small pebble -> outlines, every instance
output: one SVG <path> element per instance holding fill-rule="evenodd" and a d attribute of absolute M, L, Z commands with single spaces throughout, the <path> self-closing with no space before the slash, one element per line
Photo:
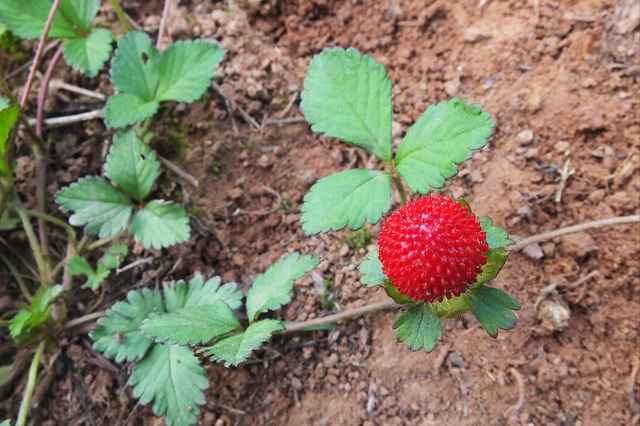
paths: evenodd
<path fill-rule="evenodd" d="M 520 132 L 516 135 L 516 140 L 519 145 L 526 145 L 532 142 L 534 138 L 533 132 L 531 130 L 527 129 Z"/>

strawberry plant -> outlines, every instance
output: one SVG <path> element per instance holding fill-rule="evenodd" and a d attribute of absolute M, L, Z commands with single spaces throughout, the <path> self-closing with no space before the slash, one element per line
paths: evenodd
<path fill-rule="evenodd" d="M 112 49 L 111 45 L 112 39 L 110 32 L 106 29 L 93 26 L 93 22 L 100 8 L 101 0 L 63 0 L 60 5 L 60 13 L 56 14 L 49 32 L 49 37 L 63 39 L 63 54 L 66 60 L 72 67 L 80 69 L 89 77 L 95 77 L 108 59 Z M 53 0 L 29 0 L 28 8 L 23 0 L 0 0 L 0 20 L 8 30 L 19 37 L 25 39 L 39 39 L 42 35 Z"/>
<path fill-rule="evenodd" d="M 394 300 L 407 308 L 396 321 L 397 339 L 415 350 L 431 351 L 442 334 L 441 320 L 456 317 L 470 311 L 492 337 L 497 337 L 498 329 L 514 328 L 516 318 L 512 311 L 521 308 L 516 299 L 500 290 L 485 285 L 499 273 L 508 253 L 502 248 L 511 243 L 503 229 L 492 225 L 490 217 L 478 218 L 463 199 L 457 201 L 437 195 L 423 196 L 444 186 L 445 180 L 457 174 L 458 164 L 470 158 L 472 151 L 482 148 L 491 135 L 494 123 L 479 104 L 467 105 L 467 100 L 456 98 L 430 106 L 409 130 L 394 155 L 392 147 L 392 84 L 384 67 L 368 55 L 363 55 L 356 49 L 329 48 L 314 57 L 309 66 L 301 98 L 301 107 L 313 130 L 352 144 L 369 152 L 384 162 L 386 170 L 356 169 L 343 171 L 318 180 L 304 198 L 301 220 L 303 230 L 309 234 L 345 228 L 360 229 L 367 222 L 375 225 L 391 208 L 391 184 L 398 190 L 403 206 L 389 217 L 382 227 L 379 238 L 379 250 L 370 254 L 360 268 L 363 283 L 369 286 L 381 285 Z M 409 202 L 404 184 L 419 197 Z"/>
<path fill-rule="evenodd" d="M 209 385 L 205 370 L 194 353 L 210 358 L 227 366 L 240 364 L 275 333 L 282 332 L 285 328 L 283 321 L 267 318 L 259 319 L 262 313 L 278 309 L 289 302 L 293 283 L 318 264 L 319 259 L 294 253 L 273 265 L 257 277 L 248 292 L 244 306 L 248 324 L 244 326 L 233 311 L 242 307 L 243 295 L 234 283 L 221 284 L 221 279 L 217 276 L 205 282 L 202 276 L 193 277 L 188 283 L 179 281 L 168 286 L 161 292 L 147 289 L 129 292 L 126 302 L 117 302 L 89 335 L 95 342 L 93 347 L 118 362 L 135 362 L 129 382 L 134 388 L 133 393 L 143 405 L 154 401 L 153 410 L 157 416 L 165 416 L 166 425 L 186 426 L 196 423 L 200 405 L 205 403 L 204 391 Z"/>

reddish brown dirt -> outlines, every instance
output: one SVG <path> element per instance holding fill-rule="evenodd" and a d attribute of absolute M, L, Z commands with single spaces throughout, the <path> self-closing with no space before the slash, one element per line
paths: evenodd
<path fill-rule="evenodd" d="M 302 116 L 297 99 L 288 111 L 287 104 L 300 91 L 309 60 L 325 46 L 354 46 L 386 65 L 394 86 L 394 132 L 397 142 L 428 105 L 454 96 L 467 97 L 492 113 L 498 125 L 487 147 L 473 155 L 442 192 L 457 197 L 465 195 L 478 214 L 490 216 L 513 235 L 522 237 L 605 217 L 638 214 L 640 201 L 640 38 L 638 1 L 576 0 L 569 2 L 536 1 L 401 1 L 265 0 L 242 3 L 223 10 L 223 5 L 181 3 L 171 13 L 168 40 L 198 36 L 220 40 L 229 52 L 222 66 L 221 89 L 258 122 Z M 521 300 L 517 328 L 491 339 L 471 317 L 446 323 L 444 337 L 432 353 L 414 352 L 396 341 L 392 325 L 397 312 L 371 314 L 328 331 L 273 338 L 263 356 L 235 369 L 205 362 L 211 381 L 201 425 L 551 425 L 576 426 L 637 424 L 640 378 L 630 374 L 640 359 L 640 232 L 636 224 L 593 230 L 560 238 L 511 256 L 495 283 Z M 159 190 L 174 198 L 179 190 L 193 213 L 194 235 L 189 245 L 162 252 L 136 250 L 135 255 L 153 258 L 124 281 L 109 284 L 102 307 L 106 308 L 133 287 L 158 285 L 199 271 L 238 281 L 244 289 L 274 261 L 295 250 L 321 257 L 324 262 L 294 286 L 293 302 L 278 315 L 288 320 L 305 320 L 330 313 L 314 289 L 313 279 L 332 279 L 330 291 L 341 310 L 384 299 L 382 292 L 361 287 L 356 267 L 372 248 L 353 250 L 345 244 L 346 231 L 306 237 L 298 223 L 301 199 L 316 179 L 346 168 L 381 166 L 375 158 L 341 142 L 312 134 L 306 124 L 264 126 L 260 131 L 236 115 L 240 133 L 235 134 L 221 97 L 212 91 L 210 101 L 163 111 L 155 147 L 173 158 L 202 182 L 200 191 L 166 180 Z M 85 335 L 68 335 L 61 343 L 63 362 L 49 394 L 36 412 L 43 425 L 90 424 L 88 412 L 96 424 L 164 424 L 153 418 L 151 407 L 137 408 L 123 370 L 100 358 Z M 101 146 L 74 153 L 57 171 L 58 186 L 100 167 Z M 157 23 L 161 2 L 150 2 L 144 9 L 125 1 L 126 8 L 143 26 Z M 87 291 L 69 311 L 79 317 L 97 298 Z M 171 134 L 183 134 L 192 145 L 176 156 Z M 0 408 L 15 411 L 21 389 Z M 547 316 L 553 311 L 567 315 L 556 321 Z M 583 282 L 577 281 L 595 270 L 598 274 Z M 562 188 L 564 166 L 568 175 Z"/>

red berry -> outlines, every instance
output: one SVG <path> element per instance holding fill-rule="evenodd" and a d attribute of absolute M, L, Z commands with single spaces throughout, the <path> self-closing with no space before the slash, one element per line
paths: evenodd
<path fill-rule="evenodd" d="M 483 252 L 487 251 L 486 235 L 475 215 L 459 201 L 455 202 L 449 197 L 435 195 L 427 197 L 423 196 L 408 203 L 388 218 L 381 230 L 379 238 L 379 258 L 383 266 L 383 271 L 400 293 L 407 295 L 417 301 L 442 302 L 444 297 L 460 296 L 475 282 L 487 260 Z"/>

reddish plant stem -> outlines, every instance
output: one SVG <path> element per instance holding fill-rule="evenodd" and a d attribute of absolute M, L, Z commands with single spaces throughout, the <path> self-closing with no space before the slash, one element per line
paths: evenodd
<path fill-rule="evenodd" d="M 58 62 L 62 55 L 63 49 L 63 45 L 60 45 L 56 51 L 49 64 L 42 81 L 38 97 L 37 105 L 36 126 L 36 134 L 42 139 L 42 135 L 44 116 L 44 106 L 53 72 Z"/>
<path fill-rule="evenodd" d="M 159 25 L 158 36 L 157 35 L 156 48 L 161 51 L 163 32 L 164 34 L 164 30 L 166 23 L 170 2 L 172 0 L 165 0 L 164 6 L 161 18 Z"/>
<path fill-rule="evenodd" d="M 46 43 L 47 38 L 57 11 L 60 5 L 62 0 L 55 0 L 52 6 L 43 31 L 42 36 L 38 44 L 36 52 L 33 60 L 33 64 L 28 77 L 20 104 L 21 110 L 25 107 L 28 99 L 28 95 L 35 79 L 35 76 L 41 60 Z"/>

